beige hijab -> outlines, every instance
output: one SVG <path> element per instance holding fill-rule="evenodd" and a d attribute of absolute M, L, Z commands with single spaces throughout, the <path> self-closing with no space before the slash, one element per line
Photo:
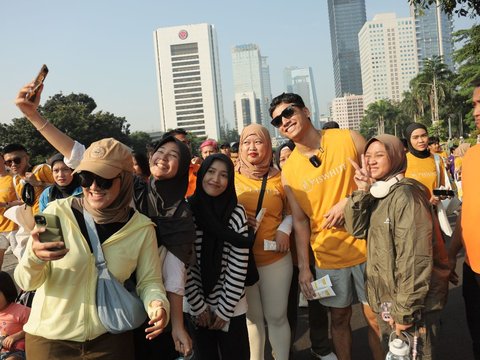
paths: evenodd
<path fill-rule="evenodd" d="M 116 199 L 107 208 L 98 210 L 92 208 L 88 202 L 83 198 L 75 198 L 73 203 L 77 202 L 76 207 L 81 209 L 85 208 L 87 212 L 91 215 L 97 224 L 105 224 L 119 222 L 124 223 L 128 222 L 130 210 L 131 209 L 130 204 L 133 198 L 133 176 L 132 172 L 126 171 L 121 171 L 120 178 L 121 184 L 119 193 Z"/>
<path fill-rule="evenodd" d="M 279 171 L 271 166 L 273 153 L 271 139 L 267 129 L 259 124 L 251 124 L 244 128 L 241 135 L 239 144 L 240 150 L 246 138 L 252 135 L 258 136 L 266 146 L 266 153 L 258 165 L 254 165 L 249 162 L 241 150 L 239 152 L 239 158 L 235 170 L 239 173 L 249 178 L 258 180 L 263 178 L 264 175 L 268 173 L 269 178 L 277 175 Z"/>
<path fill-rule="evenodd" d="M 407 161 L 406 156 L 404 149 L 403 143 L 396 137 L 392 135 L 387 134 L 383 134 L 372 138 L 366 143 L 364 154 L 368 148 L 373 142 L 378 141 L 382 143 L 385 147 L 391 166 L 389 173 L 382 179 L 376 179 L 379 180 L 387 180 L 399 174 L 405 173 L 407 165 Z"/>
<path fill-rule="evenodd" d="M 456 157 L 463 157 L 469 148 L 471 147 L 470 143 L 462 143 L 454 150 L 453 155 Z"/>

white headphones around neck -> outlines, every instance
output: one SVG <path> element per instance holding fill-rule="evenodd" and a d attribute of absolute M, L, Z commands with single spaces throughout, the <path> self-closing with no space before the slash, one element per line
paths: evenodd
<path fill-rule="evenodd" d="M 377 181 L 371 185 L 370 190 L 371 195 L 375 197 L 376 198 L 382 198 L 386 197 L 389 193 L 392 186 L 404 178 L 404 174 L 397 174 L 397 175 L 386 181 Z"/>

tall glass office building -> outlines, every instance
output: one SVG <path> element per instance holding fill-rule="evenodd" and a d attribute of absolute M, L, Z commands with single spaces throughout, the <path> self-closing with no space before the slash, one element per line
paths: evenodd
<path fill-rule="evenodd" d="M 359 95 L 363 94 L 362 87 L 358 34 L 363 25 L 366 21 L 366 13 L 365 0 L 328 0 L 329 20 L 334 72 L 335 90 L 336 97 L 341 97 L 346 93 Z"/>
<path fill-rule="evenodd" d="M 436 5 L 432 5 L 427 9 L 419 9 L 412 5 L 410 9 L 411 15 L 415 20 L 416 34 L 418 53 L 418 61 L 419 69 L 422 69 L 424 60 L 436 56 L 442 56 L 445 64 L 453 71 L 453 43 L 452 38 L 453 22 L 451 17 L 442 11 L 438 0 Z"/>

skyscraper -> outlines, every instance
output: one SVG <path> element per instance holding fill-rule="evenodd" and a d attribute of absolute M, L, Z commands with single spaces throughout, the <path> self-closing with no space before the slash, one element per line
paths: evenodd
<path fill-rule="evenodd" d="M 342 97 L 345 93 L 362 95 L 362 83 L 360 67 L 360 59 L 358 39 L 358 33 L 362 27 L 366 20 L 366 15 L 365 0 L 328 0 L 328 5 L 331 41 L 334 73 L 335 89 L 336 97 Z"/>
<path fill-rule="evenodd" d="M 235 108 L 235 114 L 237 130 L 240 133 L 244 127 L 252 123 L 256 123 L 264 125 L 272 133 L 273 131 L 269 123 L 268 107 L 271 99 L 270 80 L 268 64 L 266 62 L 266 57 L 262 57 L 258 45 L 254 44 L 237 45 L 232 48 L 233 80 L 234 80 Z"/>
<path fill-rule="evenodd" d="M 418 72 L 417 51 L 415 37 L 415 25 L 412 17 L 398 18 L 394 13 L 376 14 L 373 19 L 365 23 L 358 36 L 360 45 L 361 67 L 363 86 L 363 100 L 365 109 L 372 103 L 380 99 L 389 99 L 395 101 L 401 101 L 404 92 L 408 90 L 410 81 Z"/>
<path fill-rule="evenodd" d="M 300 95 L 304 101 L 305 104 L 309 109 L 311 113 L 311 119 L 315 127 L 320 128 L 319 117 L 319 110 L 316 91 L 314 81 L 312 69 L 311 67 L 288 67 L 284 69 L 284 81 L 287 92 L 292 92 Z"/>
<path fill-rule="evenodd" d="M 166 131 L 173 128 L 180 127 L 198 136 L 206 136 L 217 139 L 221 137 L 221 129 L 225 130 L 225 125 L 216 34 L 213 25 L 205 24 L 184 25 L 157 29 L 154 34 L 155 57 L 157 72 L 157 81 L 160 106 L 161 130 Z"/>
<path fill-rule="evenodd" d="M 442 11 L 438 0 L 432 5 L 427 9 L 418 9 L 415 5 L 411 5 L 410 10 L 411 15 L 414 19 L 415 23 L 418 54 L 419 70 L 423 69 L 423 60 L 437 56 L 442 56 L 444 62 L 453 72 L 453 43 L 452 36 L 453 22 L 451 17 Z"/>

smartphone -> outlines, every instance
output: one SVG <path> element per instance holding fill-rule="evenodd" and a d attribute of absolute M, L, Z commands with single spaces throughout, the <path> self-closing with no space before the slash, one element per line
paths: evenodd
<path fill-rule="evenodd" d="M 41 69 L 34 81 L 34 85 L 33 89 L 26 94 L 26 100 L 31 101 L 31 102 L 35 101 L 36 96 L 40 87 L 43 83 L 48 73 L 48 67 L 44 64 Z"/>
<path fill-rule="evenodd" d="M 40 242 L 57 242 L 59 241 L 64 242 L 60 221 L 56 215 L 40 213 L 34 216 L 36 227 L 40 227 L 45 228 L 44 232 L 39 234 Z"/>
<path fill-rule="evenodd" d="M 433 195 L 438 196 L 442 196 L 453 197 L 455 194 L 453 190 L 441 189 L 433 189 Z"/>

